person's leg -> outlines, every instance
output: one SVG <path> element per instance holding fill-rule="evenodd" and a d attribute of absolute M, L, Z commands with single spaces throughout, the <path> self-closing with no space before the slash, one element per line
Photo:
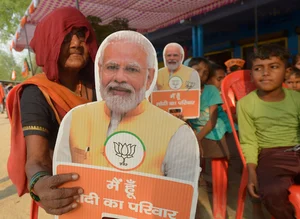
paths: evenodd
<path fill-rule="evenodd" d="M 4 112 L 4 108 L 5 106 L 3 101 L 2 100 L 0 108 L 2 115 Z"/>
<path fill-rule="evenodd" d="M 212 174 L 212 166 L 211 162 L 213 158 L 220 158 L 227 157 L 229 156 L 228 147 L 226 143 L 225 136 L 219 141 L 217 141 L 205 138 L 201 141 L 202 146 L 203 150 L 203 156 L 205 159 L 205 167 L 201 174 L 205 182 L 204 185 L 206 187 L 206 191 L 208 192 L 212 192 L 212 183 L 213 179 Z"/>
<path fill-rule="evenodd" d="M 242 174 L 243 166 L 241 158 L 236 145 L 233 134 L 231 133 L 226 133 L 225 138 L 226 136 L 226 140 L 228 147 L 230 155 L 229 164 L 229 169 L 233 169 L 236 173 L 241 174 Z"/>
<path fill-rule="evenodd" d="M 199 180 L 199 186 L 203 188 L 206 192 L 211 193 L 212 193 L 212 172 L 211 163 L 211 159 L 207 158 L 202 158 L 202 160 L 204 164 L 202 168 L 201 174 Z"/>
<path fill-rule="evenodd" d="M 273 148 L 271 149 L 263 149 L 259 156 L 259 160 L 257 170 L 257 175 L 259 187 L 259 192 L 263 203 L 268 211 L 277 219 L 294 219 L 294 209 L 292 205 L 288 200 L 289 192 L 288 190 L 291 185 L 294 184 L 294 179 L 297 175 L 298 168 L 299 162 L 298 158 L 295 152 L 284 152 L 285 148 Z"/>
<path fill-rule="evenodd" d="M 3 103 L 3 112 L 6 111 L 6 98 L 4 98 Z"/>
<path fill-rule="evenodd" d="M 268 211 L 277 219 L 294 219 L 294 209 L 292 205 L 289 201 L 288 199 L 289 193 L 288 189 L 292 184 L 291 177 L 280 177 L 282 178 L 273 179 L 272 183 L 267 186 L 262 187 L 261 191 L 260 192 L 262 197 L 262 201 Z"/>

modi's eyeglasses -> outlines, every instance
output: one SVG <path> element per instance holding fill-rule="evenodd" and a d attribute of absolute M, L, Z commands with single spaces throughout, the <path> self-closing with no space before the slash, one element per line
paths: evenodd
<path fill-rule="evenodd" d="M 72 30 L 71 32 L 66 35 L 63 41 L 63 43 L 67 43 L 71 42 L 73 35 L 76 35 L 78 39 L 82 42 L 84 42 L 86 37 L 86 32 L 87 32 L 86 28 L 80 28 L 78 29 Z"/>

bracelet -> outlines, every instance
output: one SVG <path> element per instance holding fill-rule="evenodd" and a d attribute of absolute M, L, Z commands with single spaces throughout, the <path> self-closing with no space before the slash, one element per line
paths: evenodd
<path fill-rule="evenodd" d="M 34 194 L 33 190 L 34 186 L 39 179 L 44 176 L 51 175 L 51 174 L 46 171 L 41 171 L 36 173 L 32 176 L 32 177 L 30 181 L 29 188 L 30 192 L 30 196 L 31 196 L 33 200 L 38 201 L 36 202 L 40 201 L 39 195 L 38 197 L 36 194 Z"/>

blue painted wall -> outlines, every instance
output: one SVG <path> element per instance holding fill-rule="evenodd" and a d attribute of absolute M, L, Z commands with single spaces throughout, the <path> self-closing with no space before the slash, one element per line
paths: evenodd
<path fill-rule="evenodd" d="M 227 49 L 233 49 L 233 57 L 241 57 L 241 49 L 237 42 L 237 41 L 255 36 L 254 22 L 253 20 L 253 24 L 246 24 L 242 26 L 235 32 L 223 32 L 217 33 L 210 35 L 205 35 L 205 27 L 204 30 L 204 53 L 219 51 Z M 295 31 L 296 27 L 300 25 L 300 12 L 282 16 L 273 17 L 264 22 L 258 22 L 258 35 L 261 35 L 273 33 L 285 30 L 288 32 L 287 41 L 288 39 L 288 48 L 291 54 L 294 55 L 300 52 L 298 51 L 299 45 L 298 36 Z"/>

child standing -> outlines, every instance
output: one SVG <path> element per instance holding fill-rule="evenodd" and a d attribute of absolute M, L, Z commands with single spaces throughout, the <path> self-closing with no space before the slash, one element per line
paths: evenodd
<path fill-rule="evenodd" d="M 241 146 L 247 163 L 249 175 L 248 188 L 250 195 L 254 198 L 260 198 L 268 211 L 277 219 L 294 219 L 294 209 L 288 199 L 288 188 L 295 183 L 295 179 L 300 176 L 300 149 L 296 147 L 300 142 L 300 129 L 299 125 L 300 115 L 300 93 L 282 87 L 282 83 L 284 82 L 289 55 L 285 49 L 278 45 L 269 44 L 259 47 L 251 58 L 252 66 L 252 77 L 257 89 L 240 100 L 237 105 L 237 109 L 240 139 Z"/>
<path fill-rule="evenodd" d="M 232 168 L 236 173 L 241 174 L 243 166 L 234 138 L 230 124 L 229 120 L 227 115 L 221 106 L 218 106 L 218 117 L 222 119 L 224 122 L 226 126 L 226 131 L 225 135 L 230 155 L 229 166 L 229 168 Z M 220 92 L 221 90 L 221 86 L 222 82 L 226 75 L 225 71 L 223 67 L 211 61 L 210 65 L 211 71 L 211 75 L 210 73 L 206 84 L 209 85 L 214 85 Z M 238 130 L 238 126 L 236 124 L 234 129 Z"/>
<path fill-rule="evenodd" d="M 290 72 L 287 74 L 285 82 L 288 87 L 288 88 L 298 91 L 300 91 L 300 70 L 296 68 L 292 68 Z"/>
<path fill-rule="evenodd" d="M 202 157 L 207 158 L 218 158 L 225 157 L 229 158 L 229 152 L 227 144 L 225 138 L 225 134 L 227 131 L 226 125 L 223 120 L 220 116 L 219 112 L 223 103 L 219 90 L 215 86 L 211 85 L 206 85 L 207 80 L 210 76 L 211 72 L 209 61 L 203 58 L 192 58 L 189 63 L 189 67 L 191 67 L 198 71 L 201 81 L 200 117 L 196 119 L 192 119 L 188 120 L 192 127 L 196 131 L 196 135 L 200 146 Z"/>
<path fill-rule="evenodd" d="M 237 151 L 233 137 L 227 135 L 232 132 L 227 115 L 223 110 L 221 106 L 223 103 L 218 87 L 220 88 L 221 83 L 225 75 L 218 66 L 210 65 L 209 61 L 203 58 L 194 58 L 190 60 L 189 66 L 197 70 L 201 78 L 201 91 L 202 91 L 200 103 L 200 117 L 196 119 L 191 119 L 187 121 L 195 131 L 200 147 L 202 157 L 205 158 L 205 168 L 202 173 L 202 176 L 205 182 L 207 191 L 210 192 L 212 187 L 211 166 L 211 159 L 220 158 L 226 158 L 229 160 L 233 154 L 234 159 L 229 164 L 236 172 L 240 173 L 242 168 L 242 163 Z M 209 81 L 211 85 L 207 84 Z"/>
<path fill-rule="evenodd" d="M 208 85 L 214 85 L 220 92 L 221 90 L 221 86 L 222 82 L 226 75 L 225 71 L 223 67 L 215 63 L 211 62 L 210 65 L 211 65 L 211 69 L 212 73 L 208 79 L 207 82 Z"/>

